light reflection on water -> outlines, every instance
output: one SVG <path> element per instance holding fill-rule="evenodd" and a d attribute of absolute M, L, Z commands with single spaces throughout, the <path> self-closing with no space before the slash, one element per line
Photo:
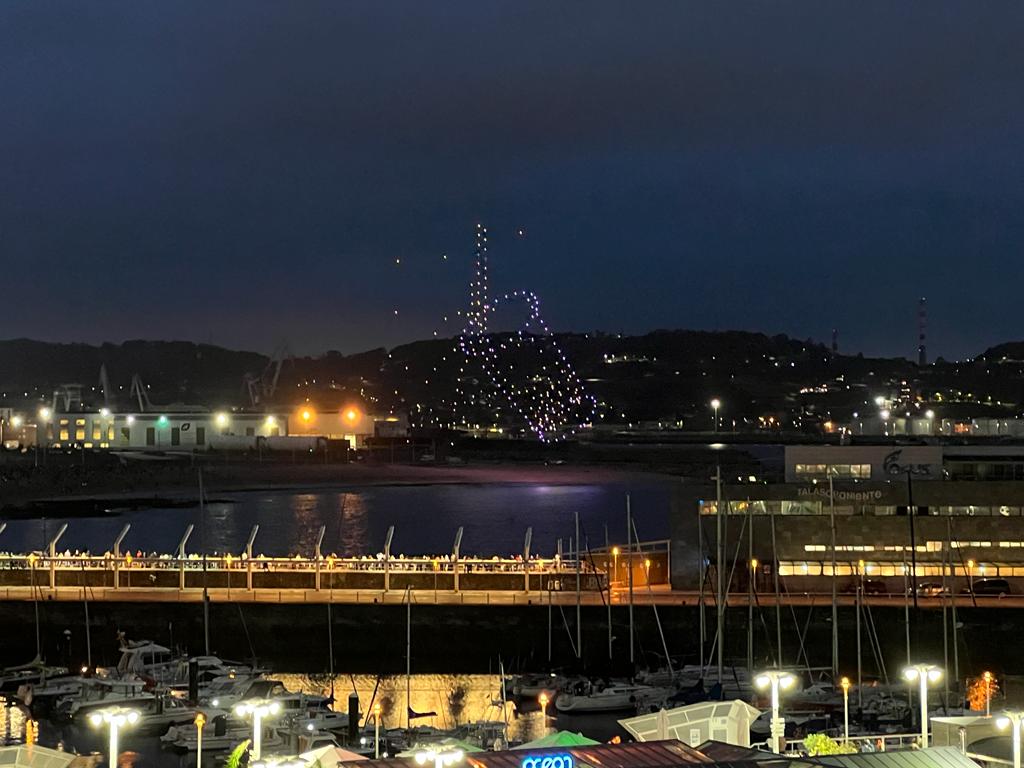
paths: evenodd
<path fill-rule="evenodd" d="M 541 713 L 532 702 L 523 708 L 507 702 L 501 707 L 498 675 L 412 675 L 409 686 L 410 698 L 406 697 L 406 679 L 404 675 L 379 678 L 372 675 L 337 674 L 335 678 L 335 710 L 346 711 L 349 693 L 354 689 L 359 696 L 361 714 L 369 713 L 375 700 L 381 704 L 383 727 L 404 729 L 407 702 L 411 701 L 413 711 L 434 715 L 415 719 L 411 725 L 449 729 L 483 720 L 508 722 L 508 737 L 515 742 L 525 742 L 541 737 L 553 729 L 579 730 L 595 739 L 606 740 L 617 732 L 616 716 L 571 717 L 555 716 L 554 708 L 550 706 L 546 725 Z M 163 749 L 157 736 L 137 734 L 126 728 L 121 737 L 121 767 L 136 765 L 148 768 L 195 768 L 195 758 Z M 64 749 L 82 754 L 105 753 L 106 735 L 95 729 L 70 725 L 59 726 L 43 721 L 40 725 L 39 743 L 50 748 L 62 744 Z M 311 693 L 329 693 L 330 683 L 326 676 L 286 674 L 273 676 L 290 690 Z M 16 741 L 23 740 L 26 717 L 20 709 L 0 707 L 0 735 L 8 729 Z M 221 764 L 223 756 L 206 755 L 204 768 Z"/>
<path fill-rule="evenodd" d="M 124 544 L 124 549 L 171 552 L 189 523 L 196 525 L 187 550 L 194 552 L 241 552 L 253 525 L 261 526 L 255 545 L 256 552 L 272 556 L 311 555 L 321 526 L 327 528 L 322 552 L 343 555 L 374 554 L 382 550 L 389 525 L 396 526 L 392 552 L 426 556 L 450 551 L 457 528 L 464 527 L 463 554 L 488 556 L 521 553 L 526 527 L 533 527 L 532 551 L 541 556 L 553 555 L 559 537 L 566 542 L 574 533 L 574 513 L 579 511 L 583 534 L 592 546 L 603 545 L 606 525 L 613 543 L 624 543 L 626 537 L 624 505 L 627 491 L 632 495 L 632 507 L 641 539 L 668 538 L 671 483 L 654 477 L 640 482 L 569 485 L 513 484 L 383 486 L 299 492 L 289 490 L 222 493 L 210 488 L 205 517 L 197 507 L 135 510 L 101 517 L 11 520 L 0 545 L 4 551 L 41 550 L 64 521 L 70 524 L 60 546 L 99 554 L 108 551 L 125 522 L 132 526 Z"/>
<path fill-rule="evenodd" d="M 0 701 L 0 742 L 5 743 L 9 743 L 13 740 L 20 740 L 24 737 L 26 718 L 24 711 L 17 707 L 13 706 L 4 706 L 2 701 Z"/>

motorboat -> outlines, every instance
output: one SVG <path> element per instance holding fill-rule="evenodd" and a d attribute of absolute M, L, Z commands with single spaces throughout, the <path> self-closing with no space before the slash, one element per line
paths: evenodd
<path fill-rule="evenodd" d="M 79 691 L 57 699 L 54 709 L 54 719 L 64 718 L 71 720 L 84 718 L 94 710 L 112 706 L 129 706 L 144 715 L 156 710 L 156 695 L 152 694 L 150 683 L 143 680 L 96 677 L 85 679 Z"/>
<path fill-rule="evenodd" d="M 668 697 L 669 691 L 651 686 L 628 684 L 613 684 L 602 686 L 584 682 L 572 686 L 569 690 L 558 695 L 555 700 L 555 707 L 559 712 L 575 713 L 637 710 L 646 700 Z"/>
<path fill-rule="evenodd" d="M 546 694 L 549 698 L 553 698 L 567 686 L 568 680 L 565 676 L 554 673 L 543 674 L 530 673 L 517 676 L 512 685 L 513 696 L 520 699 L 536 699 L 542 693 Z"/>
<path fill-rule="evenodd" d="M 198 714 L 202 713 L 206 719 L 211 719 L 217 715 L 224 713 L 190 704 L 179 698 L 171 695 L 165 694 L 156 698 L 155 704 L 142 714 L 140 721 L 135 728 L 139 732 L 154 735 L 162 735 L 171 727 L 182 725 L 190 725 L 194 723 Z"/>
<path fill-rule="evenodd" d="M 253 731 L 251 724 L 238 720 L 225 713 L 211 717 L 203 731 L 203 751 L 224 752 L 232 749 L 245 740 L 252 738 Z M 166 748 L 186 752 L 196 752 L 198 747 L 197 728 L 191 724 L 171 726 L 164 735 L 160 737 L 161 744 Z M 271 750 L 285 744 L 285 740 L 279 728 L 264 724 L 262 736 L 262 746 L 264 750 Z"/>
<path fill-rule="evenodd" d="M 46 665 L 41 658 L 37 657 L 27 664 L 0 669 L 0 693 L 16 692 L 23 685 L 36 685 L 50 678 L 67 675 L 69 670 L 64 667 Z"/>

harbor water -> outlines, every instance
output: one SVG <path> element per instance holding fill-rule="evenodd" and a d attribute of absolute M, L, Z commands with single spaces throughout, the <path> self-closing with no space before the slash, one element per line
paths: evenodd
<path fill-rule="evenodd" d="M 521 553 L 527 528 L 533 527 L 533 553 L 552 555 L 560 538 L 566 546 L 574 533 L 574 514 L 579 512 L 583 539 L 593 547 L 604 545 L 606 527 L 613 542 L 626 540 L 625 497 L 629 492 L 639 534 L 643 540 L 668 538 L 671 482 L 653 477 L 638 483 L 546 484 L 472 484 L 392 485 L 305 491 L 283 490 L 220 493 L 210 488 L 204 515 L 198 505 L 125 509 L 112 500 L 103 516 L 65 519 L 60 517 L 10 521 L 0 540 L 0 551 L 19 552 L 42 550 L 65 522 L 70 525 L 58 548 L 102 553 L 111 549 L 114 540 L 126 522 L 133 526 L 123 545 L 124 551 L 172 552 L 189 523 L 196 527 L 188 545 L 190 552 L 241 552 L 253 526 L 260 525 L 254 551 L 271 556 L 311 555 L 321 525 L 326 528 L 322 552 L 345 556 L 372 555 L 382 551 L 389 526 L 395 526 L 392 553 L 414 555 L 449 553 L 458 527 L 464 528 L 462 552 L 470 556 Z"/>

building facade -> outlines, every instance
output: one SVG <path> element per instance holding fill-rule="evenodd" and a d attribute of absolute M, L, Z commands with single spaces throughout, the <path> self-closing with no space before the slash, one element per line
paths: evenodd
<path fill-rule="evenodd" d="M 724 482 L 720 502 L 715 484 L 681 484 L 676 494 L 672 518 L 672 583 L 677 589 L 694 589 L 715 559 L 720 526 L 730 566 L 735 559 L 737 580 L 746 590 L 747 572 L 772 588 L 775 568 L 789 590 L 830 591 L 833 572 L 847 590 L 863 578 L 880 580 L 894 593 L 902 592 L 912 573 L 916 582 L 945 580 L 950 589 L 961 589 L 977 578 L 1010 577 L 1024 581 L 1024 446 L 817 446 L 786 446 L 783 482 Z"/>
<path fill-rule="evenodd" d="M 120 414 L 104 409 L 96 412 L 44 413 L 36 417 L 36 443 L 56 448 L 131 450 L 178 450 L 243 449 L 256 446 L 257 439 L 288 436 L 288 416 L 283 414 L 217 412 L 155 413 Z"/>

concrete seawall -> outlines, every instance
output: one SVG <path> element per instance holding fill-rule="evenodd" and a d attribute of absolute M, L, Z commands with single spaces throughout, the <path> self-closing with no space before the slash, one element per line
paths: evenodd
<path fill-rule="evenodd" d="M 467 673 L 495 671 L 500 657 L 508 668 L 546 669 L 549 610 L 546 606 L 476 606 L 414 605 L 412 609 L 413 670 L 422 673 Z M 256 658 L 279 671 L 319 673 L 327 669 L 327 605 L 213 603 L 210 607 L 211 652 L 232 659 Z M 90 603 L 90 630 L 94 664 L 116 664 L 118 630 L 132 639 L 146 639 L 203 653 L 203 612 L 201 604 Z M 357 673 L 399 673 L 405 670 L 406 607 L 399 605 L 334 605 L 331 609 L 336 670 Z M 1015 609 L 967 608 L 959 609 L 959 661 L 961 678 L 991 667 L 998 674 L 1024 674 L 1024 661 L 1004 650 L 1016 646 L 1024 625 L 1024 613 Z M 85 661 L 85 611 L 82 602 L 42 602 L 38 603 L 43 651 L 48 662 L 77 666 Z M 783 615 L 783 656 L 785 663 L 806 666 L 800 636 L 811 666 L 830 666 L 830 605 L 786 608 Z M 34 603 L 0 601 L 0 665 L 24 664 L 35 655 Z M 694 607 L 663 607 L 658 609 L 670 653 L 695 663 L 699 644 L 699 612 Z M 870 610 L 890 679 L 895 679 L 906 660 L 904 610 L 876 606 Z M 599 607 L 583 607 L 583 657 L 588 670 L 608 670 L 607 610 Z M 943 663 L 942 612 L 932 610 L 912 621 L 912 646 L 914 659 Z M 575 606 L 551 608 L 553 666 L 577 666 L 572 644 L 575 640 Z M 661 644 L 651 607 L 635 608 L 635 656 L 656 666 Z M 774 609 L 755 614 L 755 666 L 771 664 L 775 638 Z M 854 610 L 840 608 L 841 672 L 856 675 L 856 635 Z M 744 663 L 747 645 L 746 610 L 736 608 L 728 613 L 726 657 Z M 628 666 L 628 608 L 615 606 L 612 618 L 614 661 L 620 670 Z M 875 674 L 875 664 L 865 625 L 862 644 L 865 676 Z M 709 638 L 704 651 L 710 655 L 715 613 L 707 609 Z M 949 675 L 953 675 L 952 637 L 949 633 Z"/>

